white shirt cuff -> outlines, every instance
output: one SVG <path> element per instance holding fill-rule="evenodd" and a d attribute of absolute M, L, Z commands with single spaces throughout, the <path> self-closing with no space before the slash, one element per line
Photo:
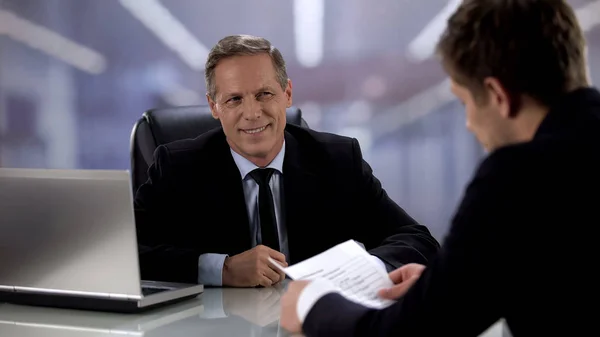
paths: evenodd
<path fill-rule="evenodd" d="M 333 283 L 328 280 L 319 278 L 310 282 L 302 291 L 299 296 L 297 304 L 297 311 L 298 317 L 301 323 L 303 323 L 306 317 L 316 302 L 322 297 L 329 293 L 340 292 Z"/>
<path fill-rule="evenodd" d="M 222 286 L 222 273 L 225 259 L 229 255 L 223 254 L 208 253 L 200 255 L 198 263 L 198 283 L 208 286 Z"/>

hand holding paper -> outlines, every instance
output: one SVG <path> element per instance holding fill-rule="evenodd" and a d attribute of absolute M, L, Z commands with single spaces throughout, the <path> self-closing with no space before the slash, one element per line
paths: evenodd
<path fill-rule="evenodd" d="M 289 277 L 295 280 L 312 280 L 318 278 L 325 278 L 332 282 L 338 289 L 340 293 L 348 299 L 368 307 L 380 309 L 392 305 L 394 301 L 380 298 L 377 294 L 380 289 L 392 287 L 393 283 L 388 276 L 387 272 L 380 267 L 366 251 L 353 240 L 349 240 L 324 252 L 304 261 L 284 269 L 276 260 L 269 260 L 272 264 L 284 271 Z"/>

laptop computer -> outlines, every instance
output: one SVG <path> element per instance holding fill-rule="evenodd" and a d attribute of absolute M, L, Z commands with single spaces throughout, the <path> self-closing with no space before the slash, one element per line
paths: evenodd
<path fill-rule="evenodd" d="M 182 284 L 146 281 L 141 281 L 140 275 L 135 220 L 129 171 L 114 170 L 0 169 L 0 301 L 23 304 L 107 311 L 136 312 L 195 297 L 203 292 L 204 288 L 202 284 Z"/>

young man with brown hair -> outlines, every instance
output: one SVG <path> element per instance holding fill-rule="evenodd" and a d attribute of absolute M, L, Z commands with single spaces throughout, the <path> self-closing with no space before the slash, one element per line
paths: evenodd
<path fill-rule="evenodd" d="M 514 336 L 578 335 L 596 327 L 586 308 L 598 304 L 598 279 L 592 271 L 597 263 L 597 237 L 586 232 L 600 223 L 597 207 L 600 203 L 600 93 L 589 86 L 585 56 L 585 41 L 573 9 L 563 0 L 466 0 L 451 17 L 438 46 L 443 66 L 451 77 L 452 91 L 465 106 L 468 128 L 489 152 L 468 187 L 440 252 L 426 265 L 408 264 L 389 274 L 396 286 L 381 291 L 380 296 L 399 300 L 384 310 L 372 310 L 344 299 L 327 281 L 292 282 L 282 300 L 281 325 L 291 331 L 303 331 L 308 336 L 476 336 L 503 317 Z"/>

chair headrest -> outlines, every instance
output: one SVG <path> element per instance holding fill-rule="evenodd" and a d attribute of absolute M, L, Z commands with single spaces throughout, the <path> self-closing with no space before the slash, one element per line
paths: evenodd
<path fill-rule="evenodd" d="M 187 138 L 194 138 L 210 130 L 221 126 L 220 122 L 212 117 L 209 106 L 197 105 L 199 106 L 189 106 L 154 109 L 146 111 L 143 116 L 151 129 L 155 139 L 156 145 L 159 145 Z M 289 107 L 286 112 L 287 123 L 298 125 L 302 125 L 302 119 L 301 110 L 295 107 Z"/>

